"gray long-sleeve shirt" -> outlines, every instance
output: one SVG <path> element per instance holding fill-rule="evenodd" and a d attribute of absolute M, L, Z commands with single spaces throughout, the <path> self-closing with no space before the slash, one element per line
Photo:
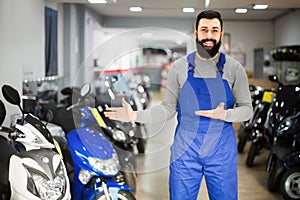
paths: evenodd
<path fill-rule="evenodd" d="M 149 123 L 166 121 L 174 117 L 177 112 L 177 105 L 180 92 L 187 78 L 188 67 L 187 58 L 186 56 L 177 60 L 170 69 L 168 73 L 166 89 L 165 95 L 161 104 L 155 105 L 146 110 L 140 111 L 137 112 L 137 121 L 143 123 Z M 248 79 L 245 70 L 240 63 L 231 57 L 226 55 L 226 62 L 224 66 L 222 78 L 228 81 L 229 85 L 230 86 L 235 100 L 235 104 L 234 108 L 226 110 L 225 121 L 232 122 L 239 122 L 248 120 L 252 114 L 252 109 L 251 98 L 249 88 Z M 216 64 L 218 62 L 219 56 L 218 56 L 212 61 L 201 60 L 195 55 L 195 62 L 194 77 L 205 78 L 215 78 L 217 69 Z"/>

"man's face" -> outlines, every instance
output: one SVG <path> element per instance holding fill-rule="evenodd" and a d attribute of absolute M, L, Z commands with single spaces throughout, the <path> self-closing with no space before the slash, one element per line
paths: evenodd
<path fill-rule="evenodd" d="M 220 43 L 223 36 L 223 31 L 221 30 L 221 26 L 220 22 L 217 18 L 211 19 L 201 18 L 203 19 L 200 19 L 198 27 L 194 34 L 195 34 L 197 43 L 201 45 L 207 52 L 210 56 L 211 57 L 213 57 L 218 51 L 220 47 L 221 43 Z M 207 57 L 209 56 L 205 56 L 203 57 Z"/>

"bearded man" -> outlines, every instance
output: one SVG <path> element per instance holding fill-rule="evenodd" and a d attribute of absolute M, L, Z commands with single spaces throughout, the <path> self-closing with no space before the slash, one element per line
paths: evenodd
<path fill-rule="evenodd" d="M 185 57 L 176 61 L 168 73 L 166 92 L 161 104 L 153 106 L 147 110 L 139 111 L 133 111 L 129 104 L 123 101 L 124 107 L 118 107 L 108 108 L 105 114 L 111 119 L 123 121 L 131 121 L 143 123 L 153 123 L 171 119 L 177 112 L 177 125 L 173 143 L 171 147 L 171 157 L 169 183 L 171 200 L 196 200 L 203 176 L 205 178 L 210 200 L 238 200 L 237 171 L 237 150 L 234 130 L 231 122 L 240 122 L 248 120 L 252 114 L 252 108 L 248 80 L 245 70 L 238 61 L 229 56 L 219 52 L 222 38 L 224 34 L 223 23 L 220 12 L 209 10 L 198 14 L 195 25 L 196 51 L 189 54 Z"/>

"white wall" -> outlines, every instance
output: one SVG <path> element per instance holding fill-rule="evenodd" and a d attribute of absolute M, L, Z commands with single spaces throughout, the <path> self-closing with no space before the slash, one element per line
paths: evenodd
<path fill-rule="evenodd" d="M 224 31 L 230 33 L 231 37 L 231 51 L 236 52 L 241 51 L 246 53 L 246 67 L 245 65 L 246 70 L 253 71 L 254 67 L 254 49 L 259 47 L 263 47 L 268 48 L 273 47 L 273 40 L 274 36 L 273 31 L 273 22 L 244 21 L 240 22 L 236 21 L 225 21 L 224 24 Z"/>
<path fill-rule="evenodd" d="M 299 22 L 300 16 L 300 9 L 296 10 L 294 11 L 296 12 L 292 12 L 276 20 L 275 23 L 274 27 L 275 41 L 276 46 L 287 45 L 300 45 L 300 20 Z"/>
<path fill-rule="evenodd" d="M 44 43 L 44 10 L 45 2 L 42 0 L 28 0 L 24 1 L 16 0 L 1 0 L 0 3 L 0 77 L 1 88 L 3 84 L 8 84 L 14 87 L 22 94 L 22 79 L 27 78 L 41 77 L 45 75 Z M 10 115 L 19 111 L 15 106 L 7 104 L 1 93 L 0 97 L 5 103 L 7 111 L 7 116 L 4 125 L 8 125 Z M 26 73 L 24 77 L 23 71 Z"/>
<path fill-rule="evenodd" d="M 269 21 L 224 21 L 225 32 L 230 33 L 231 37 L 231 50 L 235 52 L 237 51 L 241 51 L 246 53 L 246 70 L 253 71 L 254 65 L 254 48 L 261 47 L 268 47 L 273 46 L 273 41 L 274 37 L 273 30 L 273 22 Z M 107 27 L 127 27 L 137 28 L 146 27 L 157 27 L 168 28 L 187 33 L 193 38 L 193 29 L 194 19 L 176 19 L 174 18 L 170 19 L 166 18 L 158 20 L 155 18 L 150 19 L 142 18 L 138 20 L 131 18 L 123 18 L 114 17 L 110 18 L 104 18 L 103 24 Z"/>

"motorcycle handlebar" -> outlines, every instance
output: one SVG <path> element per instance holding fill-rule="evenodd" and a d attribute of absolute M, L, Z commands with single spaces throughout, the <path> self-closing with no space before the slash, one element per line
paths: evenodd
<path fill-rule="evenodd" d="M 14 132 L 14 129 L 8 127 L 0 126 L 0 131 L 3 132 L 10 133 Z"/>
<path fill-rule="evenodd" d="M 78 106 L 79 106 L 79 102 L 76 103 L 66 108 L 67 112 L 68 111 Z"/>

